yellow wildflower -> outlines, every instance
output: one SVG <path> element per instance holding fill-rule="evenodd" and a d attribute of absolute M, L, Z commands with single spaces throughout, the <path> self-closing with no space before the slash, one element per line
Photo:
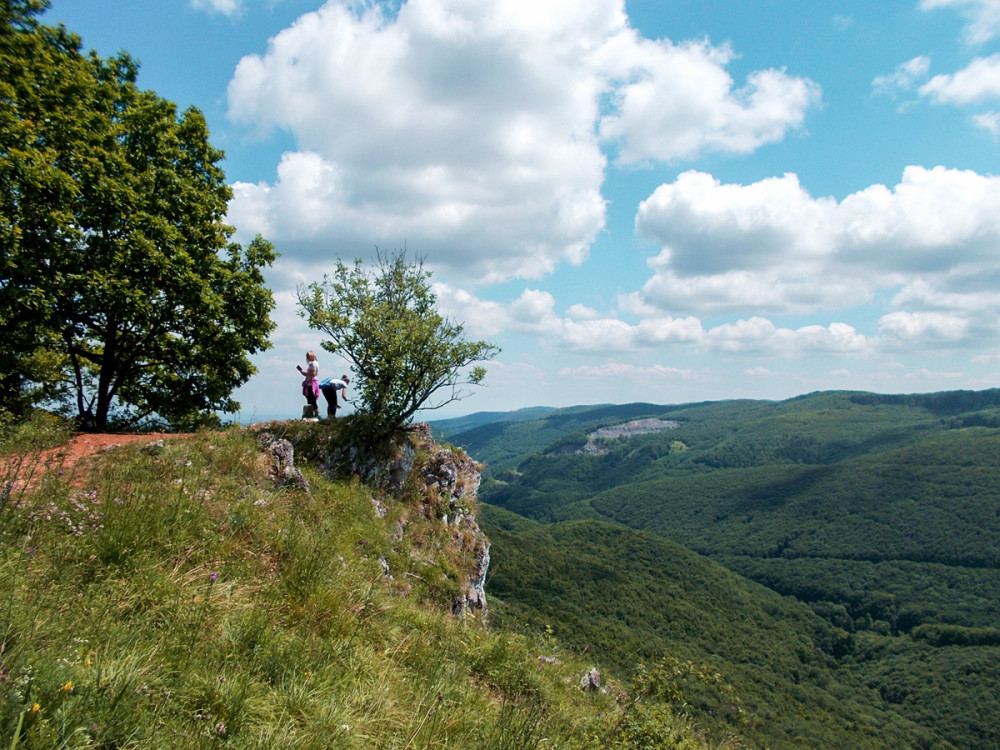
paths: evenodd
<path fill-rule="evenodd" d="M 40 709 L 41 707 L 39 703 L 35 702 L 32 706 L 30 710 L 31 713 L 33 714 L 37 713 Z"/>
<path fill-rule="evenodd" d="M 67 693 L 72 691 L 73 687 L 73 683 L 72 681 L 68 681 L 62 686 L 62 691 Z"/>

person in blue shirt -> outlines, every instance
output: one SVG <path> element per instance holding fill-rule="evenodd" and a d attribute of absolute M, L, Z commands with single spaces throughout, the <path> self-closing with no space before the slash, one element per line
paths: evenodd
<path fill-rule="evenodd" d="M 350 381 L 346 374 L 337 379 L 327 378 L 319 382 L 319 388 L 323 395 L 327 403 L 327 418 L 335 418 L 337 409 L 340 408 L 337 397 L 339 390 L 340 396 L 344 402 L 348 402 L 346 395 L 346 388 Z"/>

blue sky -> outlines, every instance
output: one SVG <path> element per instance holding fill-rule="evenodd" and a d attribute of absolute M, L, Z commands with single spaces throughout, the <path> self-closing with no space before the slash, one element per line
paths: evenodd
<path fill-rule="evenodd" d="M 734 398 L 784 398 L 817 390 L 854 389 L 891 393 L 996 387 L 1000 376 L 1000 0 L 909 0 L 872 3 L 789 0 L 490 0 L 329 0 L 53 0 L 46 22 L 62 22 L 105 56 L 124 48 L 141 62 L 140 86 L 205 112 L 235 194 L 228 216 L 242 242 L 260 232 L 283 254 L 267 278 L 278 303 L 272 349 L 255 359 L 261 372 L 239 391 L 244 420 L 300 413 L 297 365 L 316 348 L 323 375 L 348 371 L 347 364 L 320 350 L 321 333 L 309 330 L 295 312 L 295 287 L 321 279 L 336 261 L 404 247 L 427 258 L 442 311 L 504 349 L 473 396 L 423 416 L 437 418 L 484 410 L 633 401 L 673 403 Z"/>

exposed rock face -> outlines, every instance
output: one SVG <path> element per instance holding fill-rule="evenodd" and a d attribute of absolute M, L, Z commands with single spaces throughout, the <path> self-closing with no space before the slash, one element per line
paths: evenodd
<path fill-rule="evenodd" d="M 631 421 L 623 424 L 601 428 L 591 433 L 588 437 L 595 438 L 615 439 L 620 437 L 675 429 L 679 427 L 679 423 L 675 421 L 650 418 Z"/>
<path fill-rule="evenodd" d="M 375 458 L 356 445 L 352 444 L 338 446 L 336 450 L 325 454 L 312 456 L 324 466 L 329 475 L 339 477 L 356 476 L 364 482 L 375 486 L 387 488 L 390 492 L 398 492 L 402 487 L 412 467 L 414 459 L 414 448 L 412 442 L 404 441 L 396 445 L 394 457 L 388 461 Z M 333 446 L 326 446 L 328 452 Z"/>
<path fill-rule="evenodd" d="M 265 432 L 259 434 L 257 440 L 270 459 L 270 475 L 279 483 L 298 487 L 303 490 L 309 492 L 308 482 L 294 464 L 294 448 L 291 442 Z"/>
<path fill-rule="evenodd" d="M 468 582 L 464 591 L 452 602 L 452 612 L 458 616 L 472 614 L 485 618 L 488 610 L 484 586 L 490 560 L 490 547 L 488 539 L 478 526 L 474 512 L 477 494 L 481 479 L 481 466 L 465 454 L 438 445 L 431 436 L 429 424 L 419 424 L 414 426 L 410 437 L 417 453 L 426 453 L 427 457 L 415 470 L 419 471 L 424 493 L 429 498 L 437 498 L 443 521 L 459 539 L 459 545 L 472 548 L 472 568 L 466 572 Z"/>
<path fill-rule="evenodd" d="M 585 445 L 577 452 L 601 455 L 607 452 L 607 442 L 636 435 L 645 434 L 679 428 L 679 423 L 675 421 L 649 418 L 648 419 L 636 420 L 617 425 L 601 428 L 589 434 Z"/>
<path fill-rule="evenodd" d="M 490 562 L 490 549 L 488 541 L 476 524 L 475 529 L 484 541 L 479 547 L 471 577 L 466 592 L 452 603 L 452 611 L 454 615 L 476 614 L 485 619 L 488 613 L 487 601 L 484 586 Z"/>
<path fill-rule="evenodd" d="M 451 610 L 457 616 L 471 615 L 485 619 L 488 611 L 484 587 L 490 560 L 490 544 L 474 517 L 482 467 L 462 451 L 446 448 L 434 442 L 428 424 L 417 424 L 393 447 L 390 458 L 376 459 L 354 444 L 333 444 L 328 440 L 321 440 L 306 451 L 306 458 L 315 462 L 333 477 L 356 476 L 380 491 L 381 496 L 372 498 L 373 511 L 380 517 L 385 517 L 394 497 L 400 497 L 405 487 L 407 496 L 415 492 L 421 517 L 444 523 L 446 547 L 462 551 L 459 578 L 462 590 L 451 603 Z M 257 438 L 273 462 L 272 473 L 277 480 L 309 488 L 295 464 L 293 443 L 263 431 Z M 406 532 L 407 522 L 405 518 L 398 520 L 394 538 L 400 542 Z M 427 555 L 444 554 L 440 549 Z M 391 576 L 384 562 L 386 577 Z"/>
<path fill-rule="evenodd" d="M 593 668 L 582 676 L 579 685 L 581 690 L 588 692 L 594 692 L 600 690 L 601 686 L 601 673 L 595 668 Z"/>
<path fill-rule="evenodd" d="M 676 429 L 681 425 L 678 421 L 646 418 L 600 428 L 587 434 L 584 440 L 572 439 L 547 450 L 545 454 L 554 456 L 579 454 L 602 455 L 607 453 L 612 442 L 638 435 Z M 520 479 L 516 472 L 512 472 L 506 477 L 502 477 L 503 481 L 513 482 Z"/>

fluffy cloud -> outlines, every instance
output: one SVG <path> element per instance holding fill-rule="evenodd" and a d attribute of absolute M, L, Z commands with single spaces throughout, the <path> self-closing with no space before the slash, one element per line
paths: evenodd
<path fill-rule="evenodd" d="M 552 271 L 559 262 L 580 263 L 606 218 L 601 188 L 605 160 L 594 135 L 598 79 L 577 64 L 606 33 L 625 22 L 614 2 L 579 5 L 551 2 L 552 22 L 546 25 L 537 13 L 520 15 L 513 1 L 483 5 L 412 0 L 392 18 L 377 5 L 358 15 L 344 3 L 334 1 L 303 17 L 272 40 L 267 54 L 242 59 L 229 87 L 230 117 L 261 130 L 277 127 L 293 133 L 301 151 L 284 156 L 275 185 L 241 185 L 233 204 L 234 215 L 242 215 L 241 202 L 252 205 L 275 239 L 300 238 L 296 251 L 319 257 L 330 252 L 331 236 L 342 246 L 368 247 L 377 243 L 434 249 L 433 263 L 478 280 L 497 281 L 511 276 L 536 277 Z"/>
<path fill-rule="evenodd" d="M 981 308 L 986 290 L 973 288 L 977 279 L 995 279 L 1000 272 L 996 249 L 1000 242 L 1000 179 L 957 169 L 908 167 L 896 187 L 872 186 L 840 201 L 809 196 L 792 174 L 747 185 L 723 184 L 706 174 L 691 172 L 680 175 L 674 183 L 660 186 L 640 207 L 636 219 L 637 232 L 661 245 L 662 251 L 650 261 L 654 274 L 642 290 L 645 303 L 671 313 L 746 310 L 779 313 L 808 313 L 823 309 L 842 309 L 871 299 L 877 290 L 904 287 L 920 280 L 902 300 L 960 307 L 965 299 Z"/>
<path fill-rule="evenodd" d="M 551 348 L 583 353 L 642 353 L 680 344 L 701 352 L 797 357 L 812 354 L 867 356 L 911 345 L 966 346 L 991 339 L 1000 328 L 1000 256 L 1000 179 L 957 169 L 908 167 L 895 187 L 873 186 L 838 200 L 810 197 L 793 174 L 746 185 L 724 184 L 704 173 L 686 172 L 671 184 L 660 186 L 640 207 L 636 220 L 637 231 L 661 244 L 662 250 L 649 261 L 653 274 L 641 291 L 619 295 L 616 310 L 604 312 L 576 303 L 560 313 L 555 296 L 544 290 L 528 289 L 509 303 L 484 302 L 470 293 L 439 285 L 439 296 L 445 308 L 461 313 L 477 336 L 502 332 L 536 336 Z M 845 311 L 875 301 L 888 307 L 869 335 L 844 322 L 785 326 L 775 323 L 773 316 L 813 314 L 820 310 Z M 709 326 L 698 316 L 743 311 L 741 319 Z"/>
<path fill-rule="evenodd" d="M 851 326 L 843 323 L 833 323 L 828 326 L 812 325 L 794 329 L 776 327 L 772 321 L 757 317 L 718 326 L 708 331 L 705 337 L 711 348 L 733 352 L 765 353 L 782 356 L 793 356 L 808 352 L 841 353 L 865 353 L 869 347 L 869 341 Z"/>
<path fill-rule="evenodd" d="M 872 343 L 850 325 L 835 322 L 827 326 L 809 325 L 794 329 L 779 327 L 764 317 L 754 317 L 706 329 L 700 319 L 693 316 L 679 317 L 665 316 L 647 307 L 643 309 L 646 314 L 635 321 L 624 320 L 625 315 L 617 312 L 602 313 L 574 304 L 561 316 L 556 311 L 556 299 L 546 291 L 526 290 L 516 299 L 506 305 L 482 300 L 467 292 L 436 283 L 439 306 L 448 316 L 465 322 L 467 332 L 474 337 L 496 335 L 500 333 L 534 335 L 554 349 L 564 349 L 579 353 L 639 353 L 659 349 L 672 345 L 688 345 L 700 350 L 734 353 L 762 353 L 777 356 L 793 356 L 811 352 L 838 354 L 868 352 Z M 624 302 L 638 311 L 633 298 L 626 298 Z"/>
<path fill-rule="evenodd" d="M 864 267 L 885 272 L 939 272 L 973 263 L 978 269 L 995 265 L 995 249 L 1000 237 L 1000 177 L 980 175 L 971 171 L 936 167 L 932 169 L 912 166 L 904 170 L 902 181 L 892 189 L 877 185 L 849 196 L 838 206 L 836 248 L 851 261 L 852 268 Z"/>
<path fill-rule="evenodd" d="M 970 323 L 965 317 L 957 315 L 931 312 L 893 312 L 882 317 L 878 325 L 879 335 L 886 339 L 906 343 L 917 341 L 924 343 L 932 340 L 948 342 L 957 342 L 967 335 Z"/>
<path fill-rule="evenodd" d="M 954 74 L 936 75 L 918 89 L 922 95 L 928 97 L 936 103 L 961 105 L 1000 100 L 1000 54 L 995 54 L 989 57 L 975 59 L 964 69 Z"/>
<path fill-rule="evenodd" d="M 892 304 L 899 309 L 912 308 L 929 311 L 950 311 L 965 314 L 982 314 L 1000 310 L 1000 293 L 997 289 L 997 272 L 990 274 L 970 273 L 950 273 L 936 279 L 933 285 L 921 278 L 915 279 L 904 286 L 892 299 Z"/>
<path fill-rule="evenodd" d="M 804 257 L 813 257 L 827 253 L 830 245 L 830 225 L 836 204 L 830 199 L 813 199 L 801 186 L 795 175 L 766 179 L 748 186 L 721 183 L 709 174 L 691 171 L 680 174 L 674 183 L 661 185 L 639 207 L 635 226 L 642 235 L 662 241 L 667 253 L 655 263 L 669 266 L 684 277 L 767 268 L 794 252 Z"/>
<path fill-rule="evenodd" d="M 388 5 L 329 0 L 319 11 L 306 14 L 271 40 L 266 54 L 242 58 L 228 89 L 230 118 L 264 135 L 276 128 L 292 133 L 298 148 L 282 158 L 274 183 L 237 184 L 229 217 L 244 235 L 261 229 L 288 254 L 316 260 L 378 244 L 433 250 L 432 265 L 447 268 L 452 277 L 480 283 L 544 276 L 563 263 L 580 264 L 605 223 L 606 209 L 601 189 L 606 167 L 605 142 L 613 142 L 623 160 L 674 159 L 712 149 L 745 153 L 796 128 L 819 96 L 816 84 L 776 70 L 756 71 L 738 88 L 725 69 L 734 52 L 704 42 L 684 44 L 640 39 L 629 26 L 622 0 L 548 0 L 471 3 L 461 0 L 408 0 L 394 14 Z"/>
<path fill-rule="evenodd" d="M 632 33 L 625 33 L 606 47 L 607 67 L 618 83 L 613 91 L 614 111 L 604 116 L 599 124 L 602 137 L 621 143 L 620 160 L 627 163 L 654 160 L 668 161 L 694 157 L 707 150 L 747 153 L 766 143 L 780 140 L 788 131 L 801 125 L 808 110 L 820 100 L 820 88 L 811 81 L 790 76 L 779 70 L 756 71 L 749 76 L 745 86 L 738 89 L 725 68 L 735 55 L 728 46 L 714 47 L 705 41 L 674 45 L 668 39 L 656 42 L 639 39 Z"/>
<path fill-rule="evenodd" d="M 893 95 L 898 91 L 909 91 L 913 89 L 922 81 L 926 81 L 930 66 L 930 59 L 925 56 L 918 56 L 897 66 L 892 74 L 876 77 L 873 81 L 872 85 L 874 93 L 879 94 Z"/>
<path fill-rule="evenodd" d="M 555 298 L 549 293 L 536 290 L 525 290 L 520 297 L 510 305 L 508 311 L 510 326 L 516 330 L 546 333 L 559 324 L 554 312 L 555 304 Z"/>
<path fill-rule="evenodd" d="M 967 24 L 965 30 L 966 41 L 971 44 L 982 44 L 996 37 L 1000 32 L 1000 0 L 921 0 L 920 7 L 925 10 L 930 10 L 938 8 L 956 8 L 967 18 Z"/>
<path fill-rule="evenodd" d="M 448 318 L 462 323 L 472 338 L 493 337 L 502 332 L 529 333 L 545 337 L 560 334 L 564 323 L 555 313 L 556 300 L 550 293 L 526 288 L 519 297 L 506 304 L 480 298 L 466 290 L 436 281 L 431 288 L 437 298 L 439 310 Z"/>

